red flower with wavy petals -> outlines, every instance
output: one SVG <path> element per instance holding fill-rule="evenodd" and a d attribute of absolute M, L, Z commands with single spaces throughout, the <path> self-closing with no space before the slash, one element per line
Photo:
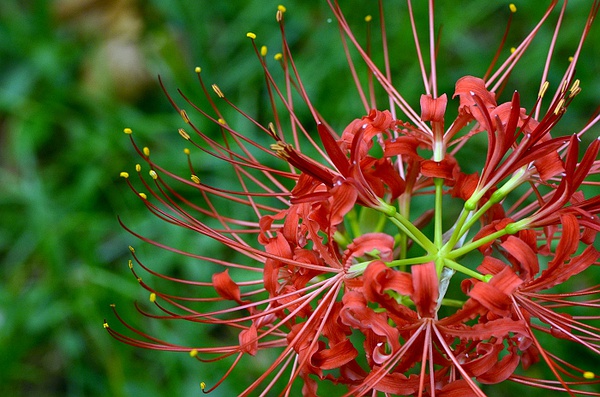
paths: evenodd
<path fill-rule="evenodd" d="M 186 352 L 203 363 L 229 359 L 229 369 L 202 391 L 214 391 L 234 371 L 270 358 L 270 365 L 238 393 L 316 396 L 326 382 L 342 395 L 485 396 L 485 387 L 506 381 L 572 395 L 599 395 L 600 378 L 588 367 L 561 358 L 556 346 L 567 343 L 597 358 L 600 353 L 600 317 L 589 309 L 599 309 L 600 287 L 592 282 L 600 255 L 593 245 L 600 230 L 598 186 L 600 139 L 580 144 L 597 126 L 600 116 L 596 112 L 581 129 L 562 136 L 558 123 L 581 89 L 574 70 L 600 5 L 593 0 L 571 63 L 558 81 L 543 82 L 535 95 L 517 89 L 507 99 L 503 91 L 513 85 L 510 75 L 551 17 L 567 18 L 566 8 L 551 2 L 539 20 L 509 55 L 502 49 L 516 7 L 512 5 L 507 30 L 487 72 L 479 77 L 468 75 L 456 80 L 454 93 L 438 93 L 436 63 L 439 52 L 433 1 L 428 8 L 429 52 L 423 55 L 419 25 L 409 0 L 408 14 L 424 84 L 417 112 L 392 84 L 385 35 L 383 71 L 355 36 L 337 1 L 328 0 L 364 110 L 338 131 L 339 119 L 328 123 L 311 102 L 285 37 L 285 7 L 279 5 L 276 16 L 282 34 L 283 52 L 275 57 L 284 79 L 277 81 L 254 32 L 248 34 L 265 76 L 273 122 L 264 126 L 230 101 L 216 84 L 211 94 L 196 70 L 210 109 L 197 106 L 183 96 L 183 106 L 166 94 L 186 126 L 178 131 L 189 144 L 231 170 L 231 182 L 207 185 L 193 166 L 197 162 L 187 149 L 189 169 L 185 178 L 158 164 L 130 137 L 145 166 L 135 166 L 141 181 L 134 184 L 125 171 L 121 174 L 148 210 L 166 222 L 189 230 L 226 247 L 223 258 L 203 254 L 203 244 L 194 252 L 165 245 L 123 226 L 146 243 L 198 260 L 212 275 L 203 281 L 188 280 L 157 272 L 131 248 L 130 270 L 150 295 L 153 311 L 135 305 L 142 314 L 155 319 L 188 321 L 203 330 L 218 327 L 236 335 L 231 342 L 205 343 L 202 337 L 180 344 L 160 339 L 132 326 L 114 310 L 125 331 L 103 324 L 111 335 L 124 343 L 150 349 Z M 265 145 L 249 138 L 244 127 L 230 125 L 222 116 L 221 106 L 232 107 L 271 143 Z M 213 124 L 218 134 L 204 132 L 182 106 L 191 107 Z M 358 55 L 368 70 L 367 93 L 360 81 L 354 54 Z M 479 134 L 487 140 L 486 150 L 476 146 L 467 157 L 462 153 Z M 296 113 L 299 96 L 313 119 L 304 123 Z M 530 367 L 540 373 L 543 364 L 552 378 L 533 378 Z M 378 13 L 383 34 L 386 14 L 380 1 Z M 377 103 L 376 87 L 388 96 L 385 104 Z M 560 33 L 559 21 L 552 32 L 552 49 Z M 547 79 L 552 53 L 540 73 Z M 447 110 L 457 108 L 456 117 L 450 124 Z M 140 273 L 149 273 L 151 281 L 141 280 Z M 465 164 L 477 172 L 464 173 Z M 534 103 L 529 110 L 521 103 Z"/>

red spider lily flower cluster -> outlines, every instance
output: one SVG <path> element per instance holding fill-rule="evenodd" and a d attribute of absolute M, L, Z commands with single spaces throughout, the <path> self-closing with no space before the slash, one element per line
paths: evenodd
<path fill-rule="evenodd" d="M 460 77 L 451 98 L 437 93 L 436 48 L 433 0 L 429 5 L 429 65 L 425 62 L 411 1 L 407 5 L 424 86 L 418 113 L 392 85 L 387 54 L 383 5 L 379 4 L 385 66 L 383 72 L 353 34 L 338 3 L 329 0 L 365 113 L 338 132 L 324 120 L 310 101 L 285 39 L 284 7 L 279 5 L 276 16 L 282 35 L 282 52 L 275 55 L 276 65 L 282 68 L 283 81 L 277 82 L 264 47 L 257 46 L 255 33 L 248 34 L 264 72 L 273 115 L 272 122 L 263 126 L 229 101 L 216 84 L 212 94 L 197 69 L 200 85 L 211 107 L 206 110 L 181 97 L 221 132 L 221 141 L 201 129 L 170 96 L 170 101 L 188 127 L 178 132 L 191 145 L 228 167 L 239 189 L 206 185 L 197 175 L 189 156 L 190 175 L 182 177 L 153 162 L 147 149 L 130 140 L 146 165 L 137 167 L 142 188 L 135 187 L 125 172 L 121 174 L 151 212 L 163 220 L 213 239 L 244 258 L 239 262 L 205 256 L 169 247 L 127 229 L 145 242 L 198 259 L 202 266 L 219 267 L 210 280 L 182 280 L 154 271 L 139 258 L 132 247 L 130 267 L 136 277 L 143 272 L 195 290 L 185 296 L 160 291 L 138 278 L 158 311 L 138 310 L 150 317 L 229 327 L 239 336 L 236 343 L 219 346 L 182 346 L 148 335 L 117 316 L 133 333 L 132 337 L 104 323 L 109 333 L 122 342 L 150 349 L 187 352 L 202 362 L 230 358 L 231 367 L 216 384 L 202 387 L 206 393 L 220 385 L 240 362 L 249 363 L 264 350 L 278 352 L 269 367 L 240 394 L 269 395 L 273 392 L 316 396 L 322 383 L 336 384 L 343 395 L 485 396 L 486 386 L 509 380 L 531 387 L 577 395 L 600 395 L 600 377 L 594 373 L 594 362 L 583 369 L 554 353 L 556 344 L 572 344 L 595 356 L 600 354 L 600 286 L 592 281 L 600 253 L 593 245 L 600 228 L 599 138 L 584 147 L 581 142 L 597 132 L 598 112 L 579 130 L 563 136 L 555 127 L 581 89 L 574 70 L 600 4 L 594 0 L 569 65 L 558 82 L 547 83 L 553 48 L 567 7 L 553 0 L 536 25 L 502 62 L 502 44 L 485 75 Z M 523 108 L 518 90 L 505 101 L 500 99 L 513 68 L 518 64 L 541 28 L 555 20 L 552 44 L 532 109 Z M 232 107 L 272 141 L 264 147 L 224 120 L 219 106 Z M 460 169 L 461 151 L 476 136 L 487 138 L 487 150 L 479 160 L 479 172 L 465 173 Z M 355 51 L 368 68 L 368 91 L 364 92 L 351 53 Z M 547 366 L 553 378 L 537 378 L 526 370 L 534 364 Z M 390 99 L 384 108 L 374 101 L 375 80 Z M 296 114 L 299 97 L 312 116 L 311 123 L 302 122 Z M 458 116 L 449 124 L 445 118 L 447 106 L 458 104 Z M 197 197 L 183 196 L 173 185 L 182 184 L 197 191 Z M 456 219 L 447 220 L 448 206 L 459 206 Z M 226 199 L 230 213 L 216 205 Z M 222 304 L 207 311 L 201 303 Z M 517 7 L 510 5 L 509 23 Z M 430 201 L 431 207 L 415 204 Z"/>

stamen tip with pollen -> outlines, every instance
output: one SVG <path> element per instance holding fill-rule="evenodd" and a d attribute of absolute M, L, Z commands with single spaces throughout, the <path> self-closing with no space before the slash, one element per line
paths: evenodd
<path fill-rule="evenodd" d="M 189 353 L 190 357 L 195 358 L 198 354 L 198 353 L 197 349 L 191 349 Z M 205 383 L 203 382 L 202 382 L 201 385 Z"/>
<path fill-rule="evenodd" d="M 158 174 L 153 170 L 151 170 L 149 171 L 149 175 L 150 175 L 152 179 L 156 180 L 158 178 Z"/>
<path fill-rule="evenodd" d="M 261 48 L 260 53 L 262 57 L 265 57 L 266 56 L 268 51 L 267 46 L 264 46 L 264 44 Z"/>
<path fill-rule="evenodd" d="M 274 59 L 277 61 L 280 61 L 283 57 L 284 56 L 280 53 L 278 53 L 274 55 Z"/>
<path fill-rule="evenodd" d="M 257 38 L 255 37 L 257 37 L 255 33 L 249 32 L 246 34 L 246 38 L 247 37 L 253 40 Z"/>
<path fill-rule="evenodd" d="M 595 376 L 594 372 L 589 371 L 585 371 L 583 374 L 583 377 L 586 379 L 594 379 L 595 377 Z"/>
<path fill-rule="evenodd" d="M 371 15 L 367 15 L 366 17 L 365 15 L 365 22 L 367 22 L 367 23 L 372 21 L 372 17 Z"/>
<path fill-rule="evenodd" d="M 516 13 L 517 9 L 515 4 L 514 3 L 510 3 L 512 4 L 509 4 L 509 8 L 511 12 L 512 13 Z"/>
<path fill-rule="evenodd" d="M 190 150 L 188 148 L 184 148 L 183 152 L 184 152 L 185 155 L 190 155 Z"/>
<path fill-rule="evenodd" d="M 124 128 L 123 132 L 126 134 L 130 135 L 131 133 L 132 135 L 132 129 L 130 128 Z"/>
<path fill-rule="evenodd" d="M 180 111 L 180 115 L 185 123 L 188 124 L 190 123 L 190 120 L 188 116 L 186 111 L 182 109 Z"/>
<path fill-rule="evenodd" d="M 186 140 L 190 140 L 190 136 L 184 129 L 180 128 L 178 131 L 181 137 L 182 137 Z"/>
<path fill-rule="evenodd" d="M 121 172 L 120 175 L 120 177 L 125 178 L 129 178 L 129 173 L 125 172 Z"/>
<path fill-rule="evenodd" d="M 278 5 L 278 11 L 279 11 L 283 13 L 287 12 L 286 11 L 286 7 L 282 5 Z"/>
<path fill-rule="evenodd" d="M 195 68 L 195 73 L 199 74 L 200 72 L 201 74 L 201 67 L 197 66 Z"/>
<path fill-rule="evenodd" d="M 217 84 L 212 84 L 212 88 L 215 93 L 216 93 L 219 98 L 224 98 L 224 95 L 220 89 Z"/>
<path fill-rule="evenodd" d="M 549 82 L 547 81 L 545 81 L 542 85 L 540 89 L 538 94 L 538 98 L 542 98 L 547 90 L 549 86 Z"/>
<path fill-rule="evenodd" d="M 140 197 L 145 200 L 147 200 L 147 195 L 144 193 L 139 193 L 139 197 Z"/>

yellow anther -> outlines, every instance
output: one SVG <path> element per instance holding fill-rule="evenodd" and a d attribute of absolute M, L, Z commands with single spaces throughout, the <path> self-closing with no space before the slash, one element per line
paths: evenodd
<path fill-rule="evenodd" d="M 129 249 L 131 253 L 135 253 L 135 250 L 132 246 L 128 246 Z"/>
<path fill-rule="evenodd" d="M 197 74 L 201 73 L 201 67 L 197 66 L 195 68 L 195 73 L 199 73 Z"/>
<path fill-rule="evenodd" d="M 274 143 L 276 144 L 271 144 L 270 147 L 275 153 L 278 157 L 285 159 L 289 158 L 289 154 L 286 151 L 286 147 L 288 146 L 284 143 Z"/>
<path fill-rule="evenodd" d="M 570 63 L 573 62 L 574 58 L 573 56 L 569 56 L 568 59 L 568 60 Z"/>
<path fill-rule="evenodd" d="M 246 38 L 247 37 L 253 40 L 256 39 L 257 36 L 255 36 L 257 35 L 251 32 L 249 32 L 246 34 Z"/>
<path fill-rule="evenodd" d="M 286 11 L 286 7 L 282 5 L 278 5 L 278 11 L 279 11 L 283 13 L 287 12 Z"/>
<path fill-rule="evenodd" d="M 132 260 L 128 260 L 128 266 L 131 270 L 133 268 L 133 264 Z"/>
<path fill-rule="evenodd" d="M 583 374 L 583 377 L 586 379 L 594 379 L 595 377 L 595 376 L 594 372 L 589 371 L 585 371 Z"/>
<path fill-rule="evenodd" d="M 122 172 L 118 175 L 120 175 L 120 177 L 125 178 L 129 178 L 129 173 L 125 172 Z"/>
<path fill-rule="evenodd" d="M 562 111 L 563 111 L 565 101 L 563 97 L 562 99 L 560 99 L 554 110 L 554 114 L 557 115 Z"/>
<path fill-rule="evenodd" d="M 147 195 L 144 193 L 139 193 L 139 195 L 142 199 L 147 200 Z"/>
<path fill-rule="evenodd" d="M 109 324 L 105 321 L 104 320 L 103 327 L 104 329 L 108 329 L 109 328 Z"/>
<path fill-rule="evenodd" d="M 264 46 L 264 44 L 261 48 L 260 52 L 261 56 L 265 57 L 267 54 L 267 46 Z"/>
<path fill-rule="evenodd" d="M 365 22 L 370 22 L 372 21 L 372 17 L 371 15 L 367 15 L 365 18 Z"/>
<path fill-rule="evenodd" d="M 547 81 L 545 81 L 542 85 L 542 86 L 539 91 L 538 96 L 540 98 L 542 98 L 547 90 L 549 86 L 549 82 Z"/>
<path fill-rule="evenodd" d="M 147 157 L 150 155 L 150 149 L 148 147 L 144 147 L 143 150 L 144 155 Z"/>
<path fill-rule="evenodd" d="M 206 387 L 206 386 L 205 382 L 201 382 L 200 385 L 202 391 L 204 391 Z"/>
<path fill-rule="evenodd" d="M 283 57 L 284 56 L 280 53 L 276 53 L 274 56 L 274 58 L 276 61 L 280 61 Z"/>
<path fill-rule="evenodd" d="M 140 164 L 136 164 L 135 168 L 137 172 L 140 172 L 141 170 L 141 166 Z"/>
<path fill-rule="evenodd" d="M 200 178 L 197 176 L 193 174 L 191 175 L 191 179 L 194 183 L 199 184 L 200 184 Z"/>
<path fill-rule="evenodd" d="M 190 135 L 182 128 L 181 127 L 178 131 L 181 137 L 182 137 L 186 140 L 190 140 Z"/>
<path fill-rule="evenodd" d="M 516 4 L 511 3 L 509 6 L 509 8 L 512 13 L 516 13 L 517 9 L 515 5 Z"/>
<path fill-rule="evenodd" d="M 185 153 L 183 154 L 190 155 L 190 150 L 188 148 L 184 148 L 183 152 Z"/>
<path fill-rule="evenodd" d="M 226 122 L 223 118 L 219 118 L 218 121 L 220 124 L 225 125 L 226 123 Z"/>
<path fill-rule="evenodd" d="M 268 127 L 269 132 L 270 130 L 271 135 L 273 138 L 277 138 L 277 135 L 274 124 L 271 122 L 269 122 Z"/>
<path fill-rule="evenodd" d="M 568 81 L 566 80 L 564 80 L 561 85 L 560 89 L 561 90 L 559 91 L 563 93 L 567 91 L 568 85 Z"/>
<path fill-rule="evenodd" d="M 188 116 L 186 111 L 182 109 L 180 111 L 180 115 L 185 123 L 188 124 L 190 123 L 190 120 Z"/>
<path fill-rule="evenodd" d="M 217 94 L 218 97 L 223 98 L 224 98 L 224 95 L 220 89 L 217 84 L 213 84 L 212 87 L 213 91 Z"/>
<path fill-rule="evenodd" d="M 516 48 L 515 47 L 511 47 L 510 50 L 511 54 L 515 52 L 516 50 Z"/>
<path fill-rule="evenodd" d="M 158 174 L 153 170 L 151 170 L 150 169 L 149 174 L 152 178 L 152 179 L 156 180 L 158 178 Z"/>
<path fill-rule="evenodd" d="M 191 349 L 189 353 L 190 357 L 194 358 L 195 357 L 199 354 L 198 353 L 197 349 Z M 202 383 L 204 383 L 203 381 Z"/>
<path fill-rule="evenodd" d="M 154 303 L 156 300 L 156 294 L 153 292 L 151 292 L 149 298 L 150 302 Z"/>
<path fill-rule="evenodd" d="M 580 80 L 578 79 L 576 79 L 572 85 L 570 89 L 570 97 L 574 97 L 575 96 L 581 92 L 580 84 Z"/>
<path fill-rule="evenodd" d="M 126 134 L 132 134 L 132 129 L 130 128 L 124 128 L 123 132 Z"/>

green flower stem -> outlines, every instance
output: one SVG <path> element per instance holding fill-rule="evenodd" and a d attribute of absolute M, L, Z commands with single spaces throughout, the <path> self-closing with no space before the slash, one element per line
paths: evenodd
<path fill-rule="evenodd" d="M 437 252 L 437 248 L 433 242 L 424 234 L 417 228 L 406 218 L 397 212 L 389 217 L 390 221 L 395 225 L 410 238 L 418 244 L 429 253 L 433 253 Z"/>
<path fill-rule="evenodd" d="M 336 231 L 333 236 L 333 238 L 336 243 L 342 247 L 345 247 L 352 242 L 352 241 L 346 233 L 341 233 L 340 231 Z"/>
<path fill-rule="evenodd" d="M 442 305 L 452 307 L 462 308 L 465 303 L 465 302 L 460 300 L 450 299 L 445 298 L 441 300 Z"/>
<path fill-rule="evenodd" d="M 443 179 L 439 178 L 434 178 L 435 192 L 434 215 L 434 244 L 438 253 L 443 245 L 443 233 L 442 229 L 443 211 Z M 439 256 L 435 261 L 438 277 L 440 277 L 444 266 L 444 262 L 441 256 Z"/>
<path fill-rule="evenodd" d="M 458 238 L 467 233 L 474 224 L 478 221 L 481 216 L 495 204 L 500 202 L 511 192 L 519 186 L 526 180 L 527 166 L 524 166 L 515 172 L 511 178 L 500 188 L 493 193 L 488 200 L 459 231 Z M 471 210 L 475 208 L 483 195 L 475 193 L 465 204 L 465 209 Z M 471 200 L 478 196 L 477 200 Z"/>
<path fill-rule="evenodd" d="M 449 268 L 462 273 L 468 276 L 479 280 L 485 282 L 489 281 L 490 277 L 486 275 L 483 275 L 475 271 L 464 266 L 453 260 L 446 258 L 445 257 L 443 261 L 445 266 Z"/>
<path fill-rule="evenodd" d="M 355 238 L 356 238 L 362 235 L 359 224 L 357 214 L 355 209 L 353 208 L 352 210 L 347 213 L 346 219 L 347 219 L 349 223 L 350 229 L 354 237 Z"/>
<path fill-rule="evenodd" d="M 448 259 L 454 259 L 463 255 L 493 241 L 505 235 L 509 234 L 513 234 L 521 230 L 521 225 L 516 223 L 510 223 L 503 229 L 474 241 L 448 253 L 445 257 Z"/>
<path fill-rule="evenodd" d="M 406 191 L 399 199 L 399 212 L 406 218 L 408 218 L 410 213 L 411 195 Z M 399 258 L 402 259 L 407 258 L 408 246 L 408 237 L 406 233 L 400 233 L 400 238 L 399 243 L 400 249 Z M 406 270 L 405 266 L 401 266 L 400 268 L 401 272 Z"/>
<path fill-rule="evenodd" d="M 463 226 L 468 219 L 471 212 L 465 208 L 462 210 L 458 220 L 455 225 L 455 228 L 448 242 L 444 246 L 441 251 L 443 253 L 450 252 L 448 251 L 452 250 L 462 236 L 463 234 L 459 232 L 463 227 Z"/>
<path fill-rule="evenodd" d="M 443 178 L 434 178 L 435 192 L 435 201 L 434 224 L 434 243 L 438 250 L 442 247 L 443 243 L 443 232 L 442 228 L 443 210 Z"/>

